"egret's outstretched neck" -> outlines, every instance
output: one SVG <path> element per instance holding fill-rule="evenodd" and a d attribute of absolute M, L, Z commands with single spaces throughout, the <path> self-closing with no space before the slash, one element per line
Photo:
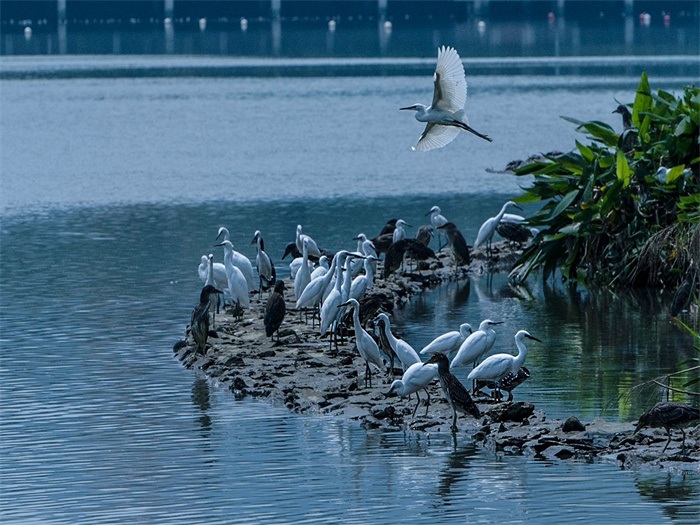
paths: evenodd
<path fill-rule="evenodd" d="M 353 319 L 354 327 L 356 334 L 358 334 L 363 330 L 359 317 L 359 308 L 357 307 L 353 304 Z"/>
<path fill-rule="evenodd" d="M 523 341 L 523 337 L 518 337 L 520 338 L 516 338 L 516 346 L 519 352 L 513 363 L 513 370 L 517 370 L 521 367 L 525 360 L 527 355 L 527 349 Z"/>
<path fill-rule="evenodd" d="M 368 288 L 372 286 L 373 286 L 374 281 L 374 277 L 371 264 L 371 260 L 370 259 L 366 259 L 364 263 L 364 268 L 366 273 L 366 277 Z"/>
<path fill-rule="evenodd" d="M 342 284 L 342 262 L 336 265 L 336 273 L 335 290 L 337 290 L 339 294 L 340 293 Z"/>
<path fill-rule="evenodd" d="M 209 258 L 208 260 L 209 264 L 209 272 L 208 277 L 206 283 L 214 285 L 214 263 L 213 258 Z"/>
<path fill-rule="evenodd" d="M 500 222 L 507 210 L 509 204 L 507 202 L 506 205 L 505 203 L 497 216 L 496 215 L 497 221 L 498 222 Z"/>
<path fill-rule="evenodd" d="M 390 323 L 387 317 L 383 319 L 384 323 L 384 326 L 385 334 L 387 338 L 393 346 L 396 342 L 396 339 L 391 331 L 390 327 Z"/>

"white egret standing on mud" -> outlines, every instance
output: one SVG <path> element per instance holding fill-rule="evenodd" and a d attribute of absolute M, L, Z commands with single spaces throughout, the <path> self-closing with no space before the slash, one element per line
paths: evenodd
<path fill-rule="evenodd" d="M 442 353 L 449 356 L 449 354 L 458 350 L 467 337 L 471 335 L 472 331 L 471 327 L 468 323 L 464 323 L 459 326 L 459 331 L 450 331 L 439 336 L 432 341 L 421 350 L 420 354 L 432 355 L 436 353 Z"/>
<path fill-rule="evenodd" d="M 491 253 L 491 241 L 499 223 L 509 207 L 513 207 L 521 209 L 517 204 L 512 201 L 507 201 L 502 207 L 500 211 L 497 215 L 486 220 L 480 228 L 474 244 L 474 248 L 477 248 L 485 242 L 487 243 L 487 252 Z"/>
<path fill-rule="evenodd" d="M 479 328 L 466 338 L 458 349 L 457 353 L 450 364 L 451 368 L 475 363 L 492 348 L 495 341 L 496 335 L 495 331 L 490 326 L 502 324 L 502 322 L 496 322 L 486 319 L 480 323 Z"/>
<path fill-rule="evenodd" d="M 410 366 L 403 375 L 401 379 L 396 380 L 391 384 L 390 389 L 383 395 L 388 396 L 395 394 L 401 397 L 409 396 L 415 392 L 417 400 L 412 416 L 414 418 L 421 401 L 418 391 L 424 389 L 427 395 L 425 416 L 427 416 L 428 409 L 430 405 L 430 395 L 426 387 L 436 378 L 438 371 L 437 364 L 425 365 L 421 362 L 417 362 Z"/>
<path fill-rule="evenodd" d="M 441 213 L 441 209 L 437 206 L 433 206 L 429 212 L 425 214 L 430 216 L 430 220 L 432 225 L 436 230 L 449 222 Z M 440 239 L 440 232 L 438 231 L 438 251 L 442 250 L 442 243 Z"/>
<path fill-rule="evenodd" d="M 231 263 L 241 271 L 246 281 L 249 290 L 253 290 L 255 286 L 255 282 L 253 268 L 251 261 L 243 254 L 233 249 L 233 244 L 231 244 Z M 220 227 L 216 239 L 218 239 L 223 236 L 223 241 L 230 241 L 230 231 L 225 227 Z M 215 246 L 220 246 L 220 244 Z"/>
<path fill-rule="evenodd" d="M 336 307 L 339 309 L 349 306 L 353 308 L 353 319 L 357 349 L 366 364 L 365 379 L 365 387 L 368 382 L 370 387 L 372 386 L 371 379 L 372 375 L 370 365 L 374 365 L 377 369 L 381 370 L 384 366 L 384 359 L 375 341 L 364 329 L 361 324 L 359 317 L 360 304 L 356 300 L 352 298 Z"/>
<path fill-rule="evenodd" d="M 518 350 L 517 356 L 504 353 L 496 354 L 491 356 L 486 359 L 469 373 L 468 378 L 472 380 L 492 381 L 497 382 L 502 378 L 510 373 L 516 374 L 525 361 L 527 354 L 527 349 L 522 341 L 525 337 L 541 343 L 542 341 L 532 336 L 526 330 L 520 330 L 515 336 L 515 343 Z"/>
<path fill-rule="evenodd" d="M 454 48 L 442 46 L 438 51 L 438 56 L 436 68 L 434 75 L 434 91 L 432 103 L 428 108 L 422 104 L 416 104 L 399 109 L 416 111 L 416 119 L 427 124 L 414 150 L 424 151 L 445 146 L 453 140 L 459 133 L 460 129 L 468 131 L 481 138 L 490 142 L 491 138 L 476 131 L 468 125 L 465 110 L 467 91 L 464 67 L 458 54 Z"/>

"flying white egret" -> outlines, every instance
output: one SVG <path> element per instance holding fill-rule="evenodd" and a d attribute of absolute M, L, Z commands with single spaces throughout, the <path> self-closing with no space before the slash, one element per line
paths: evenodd
<path fill-rule="evenodd" d="M 414 349 L 404 340 L 397 339 L 391 331 L 391 326 L 389 318 L 385 313 L 379 313 L 378 318 L 384 323 L 384 333 L 389 344 L 394 352 L 401 362 L 404 373 L 412 364 L 420 362 L 420 358 Z"/>
<path fill-rule="evenodd" d="M 265 283 L 265 288 L 269 288 L 275 281 L 275 272 L 274 267 L 270 258 L 264 250 L 264 243 L 260 231 L 256 230 L 252 243 L 255 243 L 257 251 L 256 258 L 256 264 L 259 276 L 259 290 L 261 294 L 263 290 L 263 280 Z"/>
<path fill-rule="evenodd" d="M 507 201 L 503 206 L 497 215 L 486 220 L 480 228 L 474 244 L 474 248 L 477 248 L 485 242 L 487 243 L 487 252 L 491 252 L 491 241 L 499 223 L 509 207 L 513 207 L 521 209 L 517 204 L 511 201 Z"/>
<path fill-rule="evenodd" d="M 451 368 L 466 365 L 471 363 L 475 363 L 492 348 L 495 341 L 496 335 L 495 331 L 490 327 L 496 325 L 502 324 L 502 322 L 496 322 L 486 319 L 480 323 L 479 328 L 466 338 L 459 348 L 451 363 Z"/>
<path fill-rule="evenodd" d="M 442 353 L 449 356 L 453 352 L 457 351 L 465 340 L 472 332 L 471 326 L 467 323 L 460 324 L 459 331 L 450 331 L 439 336 L 432 341 L 421 350 L 420 354 L 432 355 L 436 353 Z"/>
<path fill-rule="evenodd" d="M 215 246 L 223 246 L 225 251 L 224 262 L 226 270 L 228 282 L 228 292 L 234 302 L 238 303 L 240 308 L 250 308 L 249 290 L 246 278 L 239 268 L 233 264 L 233 245 L 229 240 L 225 240 Z"/>
<path fill-rule="evenodd" d="M 406 235 L 403 226 L 411 226 L 403 220 L 399 219 L 396 223 L 396 227 L 392 235 L 392 242 L 395 243 L 401 240 L 405 239 Z"/>
<path fill-rule="evenodd" d="M 238 268 L 242 273 L 247 283 L 248 289 L 250 290 L 254 289 L 255 282 L 253 268 L 251 261 L 246 256 L 239 252 L 232 249 L 232 264 Z M 230 241 L 230 233 L 228 229 L 224 227 L 220 227 L 216 239 L 218 240 L 222 235 L 224 240 L 225 241 Z"/>
<path fill-rule="evenodd" d="M 417 399 L 417 403 L 412 414 L 413 419 L 421 401 L 418 391 L 424 389 L 427 396 L 425 416 L 427 416 L 428 409 L 430 404 L 430 395 L 426 387 L 438 376 L 438 368 L 437 364 L 431 364 L 425 365 L 421 362 L 417 362 L 410 366 L 403 375 L 401 379 L 394 380 L 389 389 L 384 395 L 388 396 L 395 394 L 402 397 L 409 396 L 415 392 Z"/>
<path fill-rule="evenodd" d="M 298 301 L 302 293 L 311 280 L 308 262 L 308 239 L 303 239 L 303 248 L 302 246 L 303 259 L 301 267 L 297 273 L 294 280 L 294 289 L 295 297 Z"/>
<path fill-rule="evenodd" d="M 494 354 L 486 359 L 469 373 L 468 379 L 497 382 L 502 378 L 510 373 L 516 374 L 525 361 L 527 354 L 527 349 L 522 341 L 525 337 L 541 343 L 542 341 L 532 336 L 526 330 L 520 330 L 515 336 L 515 343 L 518 350 L 517 357 L 506 353 Z"/>
<path fill-rule="evenodd" d="M 415 118 L 419 121 L 427 124 L 414 150 L 423 151 L 442 147 L 450 143 L 459 133 L 460 129 L 468 131 L 481 138 L 490 142 L 491 138 L 476 131 L 468 125 L 465 109 L 467 90 L 464 67 L 459 56 L 454 48 L 442 46 L 438 51 L 438 56 L 436 68 L 434 75 L 434 92 L 431 106 L 427 107 L 422 104 L 417 104 L 399 109 L 416 111 Z"/>
<path fill-rule="evenodd" d="M 303 250 L 303 241 L 304 239 L 308 240 L 308 251 L 309 255 L 317 259 L 321 257 L 321 253 L 318 247 L 316 242 L 309 236 L 302 233 L 302 226 L 297 224 L 296 234 L 296 238 L 295 242 L 297 247 L 300 252 Z"/>
<path fill-rule="evenodd" d="M 353 321 L 356 340 L 356 344 L 358 351 L 366 363 L 365 380 L 365 386 L 369 383 L 370 389 L 372 385 L 371 380 L 372 375 L 371 372 L 370 364 L 374 365 L 377 369 L 381 370 L 384 366 L 384 359 L 379 349 L 377 344 L 371 336 L 364 329 L 361 324 L 359 317 L 359 311 L 360 307 L 358 302 L 354 299 L 350 299 L 346 302 L 338 305 L 338 309 L 349 306 L 353 308 Z"/>

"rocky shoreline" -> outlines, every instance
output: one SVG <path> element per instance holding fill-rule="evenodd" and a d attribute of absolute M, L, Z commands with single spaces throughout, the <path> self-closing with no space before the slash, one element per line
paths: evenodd
<path fill-rule="evenodd" d="M 376 373 L 372 389 L 364 386 L 364 362 L 355 348 L 352 335 L 336 349 L 330 347 L 328 338 L 319 339 L 318 330 L 305 323 L 294 308 L 293 285 L 288 285 L 286 294 L 287 314 L 280 330 L 280 342 L 265 336 L 263 321 L 264 300 L 253 298 L 241 321 L 224 312 L 216 316 L 216 328 L 211 331 L 206 354 L 195 354 L 193 341 L 185 339 L 174 345 L 175 356 L 187 367 L 199 371 L 239 397 L 249 396 L 267 399 L 300 414 L 322 414 L 354 421 L 366 428 L 402 429 L 412 432 L 451 434 L 452 411 L 444 399 L 437 380 L 429 388 L 431 406 L 425 407 L 425 394 L 414 418 L 415 398 L 384 397 L 392 378 Z M 507 454 L 525 454 L 551 460 L 613 461 L 626 469 L 664 469 L 680 474 L 692 472 L 700 475 L 700 427 L 686 429 L 685 450 L 681 449 L 680 431 L 675 431 L 668 449 L 662 453 L 667 437 L 664 428 L 645 428 L 635 435 L 633 423 L 611 423 L 598 419 L 584 424 L 573 416 L 565 421 L 548 419 L 544 413 L 526 401 L 498 402 L 486 397 L 476 397 L 475 401 L 483 415 L 477 420 L 463 415 L 459 415 L 457 435 L 465 435 L 487 449 Z M 392 276 L 387 280 L 377 280 L 371 293 L 391 298 L 387 309 L 401 305 L 428 286 L 489 271 L 504 271 L 511 267 L 520 252 L 505 243 L 497 243 L 495 258 L 488 261 L 484 253 L 477 251 L 468 267 L 455 268 L 449 249 L 440 253 L 440 260 L 400 276 Z"/>

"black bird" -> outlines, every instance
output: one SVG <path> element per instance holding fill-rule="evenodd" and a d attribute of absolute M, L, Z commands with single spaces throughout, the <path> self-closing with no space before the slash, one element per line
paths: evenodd
<path fill-rule="evenodd" d="M 476 380 L 476 390 L 479 390 L 485 387 L 491 389 L 494 393 L 504 391 L 508 392 L 508 401 L 513 401 L 513 396 L 512 391 L 518 386 L 531 377 L 530 370 L 523 366 L 518 370 L 517 374 L 509 373 L 497 382 L 491 381 L 486 381 Z"/>
<path fill-rule="evenodd" d="M 396 228 L 396 224 L 398 220 L 399 219 L 393 218 L 388 221 L 382 229 L 378 237 L 387 234 L 393 234 L 393 233 Z"/>
<path fill-rule="evenodd" d="M 195 349 L 195 353 L 200 351 L 204 354 L 209 332 L 209 311 L 211 303 L 211 294 L 222 294 L 223 292 L 211 285 L 207 285 L 202 288 L 200 295 L 199 303 L 194 309 L 192 313 L 190 327 L 196 345 Z"/>
<path fill-rule="evenodd" d="M 632 151 L 636 143 L 637 137 L 637 131 L 633 128 L 632 117 L 629 108 L 625 105 L 621 104 L 611 113 L 617 113 L 622 116 L 623 126 L 623 130 L 618 145 L 625 153 Z"/>
<path fill-rule="evenodd" d="M 437 228 L 443 231 L 452 250 L 455 260 L 457 266 L 470 264 L 471 261 L 469 249 L 465 239 L 460 231 L 454 223 L 449 222 L 444 225 Z"/>
<path fill-rule="evenodd" d="M 677 317 L 688 305 L 695 292 L 696 286 L 696 282 L 698 274 L 698 270 L 691 264 L 682 282 L 679 286 L 674 294 L 672 303 L 671 312 L 672 317 Z"/>
<path fill-rule="evenodd" d="M 449 404 L 453 411 L 453 419 L 452 428 L 453 432 L 457 431 L 456 420 L 457 422 L 457 411 L 467 414 L 471 414 L 475 418 L 479 418 L 481 414 L 477 406 L 472 399 L 467 390 L 457 378 L 450 371 L 450 365 L 447 356 L 441 353 L 436 353 L 425 364 L 434 363 L 438 365 L 438 370 L 439 378 L 443 393 L 447 399 Z"/>
<path fill-rule="evenodd" d="M 303 255 L 298 249 L 295 242 L 290 242 L 292 243 L 287 244 L 285 248 L 284 254 L 281 259 L 283 260 L 289 255 L 291 255 L 292 259 L 302 257 Z"/>
<path fill-rule="evenodd" d="M 399 269 L 402 263 L 404 255 L 408 246 L 408 239 L 402 239 L 394 243 L 391 243 L 386 253 L 384 265 L 383 279 L 387 279 L 392 274 Z"/>
<path fill-rule="evenodd" d="M 498 225 L 496 230 L 499 235 L 508 240 L 521 245 L 527 243 L 533 236 L 531 229 L 523 224 L 502 220 Z"/>
<path fill-rule="evenodd" d="M 416 239 L 422 244 L 427 247 L 428 247 L 432 237 L 434 234 L 434 230 L 433 226 L 429 225 L 423 225 L 418 228 L 416 235 Z"/>
<path fill-rule="evenodd" d="M 394 351 L 386 336 L 384 321 L 378 317 L 373 322 L 375 327 L 379 328 L 378 341 L 378 346 L 389 358 L 389 370 L 392 377 L 395 375 L 394 368 L 394 361 L 399 358 Z"/>
<path fill-rule="evenodd" d="M 275 284 L 274 290 L 266 302 L 264 320 L 266 335 L 271 338 L 277 330 L 278 341 L 280 340 L 278 330 L 282 323 L 286 312 L 286 306 L 284 298 L 285 285 L 283 280 L 278 280 Z"/>
<path fill-rule="evenodd" d="M 406 252 L 411 258 L 415 260 L 424 261 L 432 258 L 437 260 L 437 257 L 433 250 L 425 245 L 421 242 L 416 239 L 406 238 Z"/>
<path fill-rule="evenodd" d="M 385 233 L 369 240 L 374 244 L 376 253 L 379 255 L 383 253 L 386 254 L 393 241 L 393 233 Z"/>
<path fill-rule="evenodd" d="M 292 255 L 292 259 L 301 258 L 303 255 L 299 250 L 295 242 L 293 242 L 286 245 L 284 253 L 281 259 L 284 260 L 288 255 Z M 328 263 L 331 263 L 333 258 L 335 254 L 329 250 L 319 247 L 319 250 L 322 256 L 324 255 L 327 257 Z M 309 260 L 312 260 L 314 262 L 318 262 L 319 258 L 314 256 L 309 255 Z"/>
<path fill-rule="evenodd" d="M 683 435 L 682 448 L 685 448 L 685 434 L 684 427 L 688 426 L 694 422 L 700 421 L 700 410 L 681 403 L 671 402 L 660 402 L 643 414 L 639 419 L 634 434 L 635 434 L 645 427 L 664 427 L 668 435 L 668 440 L 662 452 L 665 452 L 671 440 L 670 428 L 680 429 Z"/>

